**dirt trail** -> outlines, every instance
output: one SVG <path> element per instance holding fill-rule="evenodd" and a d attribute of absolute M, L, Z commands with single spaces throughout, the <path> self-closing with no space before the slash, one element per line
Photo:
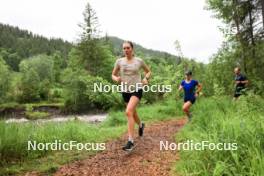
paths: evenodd
<path fill-rule="evenodd" d="M 166 151 L 164 150 L 160 150 L 160 141 L 176 142 L 173 139 L 176 132 L 186 123 L 186 119 L 182 119 L 180 120 L 172 120 L 155 123 L 148 126 L 148 124 L 145 129 L 144 137 L 140 138 L 138 137 L 134 140 L 137 144 L 136 148 L 130 153 L 121 150 L 121 148 L 126 142 L 126 135 L 124 135 L 120 138 L 116 140 L 108 142 L 106 145 L 106 150 L 96 155 L 84 160 L 79 161 L 69 164 L 63 166 L 53 175 L 58 176 L 80 176 L 84 175 L 99 176 L 104 176 L 109 175 L 114 176 L 118 175 L 123 176 L 139 176 L 148 175 L 153 176 L 170 175 L 171 173 L 170 169 L 173 163 L 179 159 L 178 152 L 170 150 Z"/>

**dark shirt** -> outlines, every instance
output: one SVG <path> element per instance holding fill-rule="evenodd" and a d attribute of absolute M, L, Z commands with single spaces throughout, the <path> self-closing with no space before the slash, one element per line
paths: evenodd
<path fill-rule="evenodd" d="M 246 81 L 247 79 L 245 75 L 240 74 L 235 76 L 235 81 Z M 246 87 L 246 83 L 238 83 L 237 85 L 236 83 L 236 88 L 244 89 Z"/>

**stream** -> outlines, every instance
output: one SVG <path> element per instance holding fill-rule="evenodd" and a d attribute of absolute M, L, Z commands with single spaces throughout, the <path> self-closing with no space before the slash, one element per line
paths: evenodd
<path fill-rule="evenodd" d="M 25 118 L 11 118 L 4 121 L 7 123 L 17 123 L 34 122 L 38 122 L 42 123 L 49 122 L 61 122 L 77 120 L 90 123 L 99 123 L 105 120 L 106 119 L 108 114 L 104 113 L 106 114 L 96 114 L 78 115 L 60 115 L 54 116 L 48 119 L 41 119 L 33 120 L 29 120 Z"/>

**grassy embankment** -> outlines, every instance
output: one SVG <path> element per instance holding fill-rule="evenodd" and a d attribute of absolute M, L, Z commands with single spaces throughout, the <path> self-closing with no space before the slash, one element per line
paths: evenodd
<path fill-rule="evenodd" d="M 175 173 L 180 173 L 184 175 L 218 176 L 223 175 L 250 175 L 259 176 L 264 175 L 264 100 L 260 97 L 254 95 L 250 95 L 246 97 L 241 97 L 241 99 L 237 101 L 232 101 L 230 97 L 202 99 L 196 103 L 193 112 L 193 119 L 192 123 L 187 124 L 181 132 L 177 134 L 176 139 L 177 141 L 182 142 L 189 140 L 193 140 L 193 143 L 204 141 L 208 141 L 214 143 L 237 143 L 237 150 L 209 150 L 209 149 L 198 151 L 193 150 L 191 151 L 180 151 L 180 162 L 177 162 L 175 168 Z"/>
<path fill-rule="evenodd" d="M 61 140 L 62 143 L 72 141 L 76 141 L 82 143 L 100 143 L 118 137 L 126 131 L 126 119 L 123 111 L 119 111 L 115 112 L 111 112 L 106 121 L 99 125 L 85 123 L 77 121 L 54 123 L 43 123 L 39 124 L 35 123 L 15 124 L 6 124 L 2 121 L 0 124 L 0 148 L 1 156 L 0 175 L 15 174 L 33 170 L 41 172 L 50 173 L 54 172 L 60 165 L 71 162 L 74 160 L 80 159 L 96 153 L 96 151 L 79 151 L 75 150 L 67 151 L 45 151 L 40 150 L 32 151 L 33 150 L 27 151 L 27 141 L 34 141 L 44 143 L 54 142 L 56 140 Z M 146 105 L 142 106 L 138 109 L 138 113 L 145 122 L 150 123 L 157 121 L 164 120 L 181 116 L 181 101 L 169 100 L 151 105 Z"/>

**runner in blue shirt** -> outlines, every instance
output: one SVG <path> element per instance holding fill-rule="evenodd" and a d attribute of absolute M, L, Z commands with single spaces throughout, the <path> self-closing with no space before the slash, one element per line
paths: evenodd
<path fill-rule="evenodd" d="M 190 122 L 191 118 L 190 108 L 195 102 L 196 98 L 199 94 L 202 88 L 202 86 L 197 80 L 193 80 L 192 77 L 192 73 L 191 71 L 187 71 L 186 73 L 185 71 L 185 80 L 182 81 L 180 86 L 179 87 L 179 91 L 183 89 L 184 91 L 184 99 L 183 110 L 187 116 Z M 196 90 L 196 85 L 198 89 Z"/>

